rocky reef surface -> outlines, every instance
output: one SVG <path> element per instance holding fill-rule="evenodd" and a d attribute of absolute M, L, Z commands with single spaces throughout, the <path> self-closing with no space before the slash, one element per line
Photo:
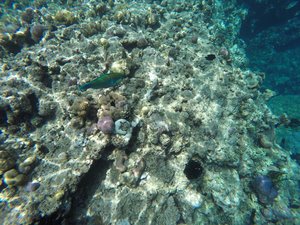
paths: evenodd
<path fill-rule="evenodd" d="M 271 93 L 258 91 L 265 75 L 247 70 L 243 43 L 237 37 L 241 22 L 246 12 L 236 6 L 236 1 L 164 1 L 68 1 L 62 6 L 56 2 L 36 1 L 32 3 L 14 4 L 6 0 L 6 7 L 1 7 L 0 46 L 1 61 L 0 86 L 0 162 L 1 186 L 0 218 L 1 224 L 228 224 L 258 224 L 279 222 L 289 224 L 298 224 L 300 216 L 299 166 L 275 141 L 274 129 L 280 120 L 271 113 L 265 103 Z M 78 87 L 109 71 L 125 75 L 120 83 L 109 88 L 80 91 Z"/>

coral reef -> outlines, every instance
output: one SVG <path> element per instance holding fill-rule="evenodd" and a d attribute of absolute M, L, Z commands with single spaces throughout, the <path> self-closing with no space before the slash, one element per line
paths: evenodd
<path fill-rule="evenodd" d="M 265 75 L 246 68 L 246 59 L 243 42 L 237 37 L 245 11 L 234 0 L 230 1 L 125 1 L 67 1 L 62 4 L 46 1 L 25 1 L 18 5 L 20 11 L 8 6 L 0 9 L 20 19 L 19 31 L 0 32 L 0 53 L 2 58 L 0 76 L 0 138 L 1 144 L 0 159 L 1 185 L 0 224 L 162 224 L 265 224 L 276 219 L 280 224 L 291 218 L 295 224 L 299 223 L 300 208 L 299 197 L 299 165 L 276 143 L 275 132 L 278 121 L 266 105 L 267 93 L 262 93 L 260 88 Z M 120 84 L 97 89 L 90 88 L 83 92 L 78 87 L 108 72 L 126 75 Z M 28 9 L 31 4 L 38 8 Z M 258 174 L 266 175 L 257 178 Z"/>

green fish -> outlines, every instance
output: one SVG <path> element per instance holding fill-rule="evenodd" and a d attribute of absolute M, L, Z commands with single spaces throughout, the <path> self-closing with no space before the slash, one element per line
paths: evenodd
<path fill-rule="evenodd" d="M 102 74 L 97 78 L 91 81 L 80 86 L 79 85 L 79 90 L 81 91 L 85 91 L 90 88 L 96 89 L 113 87 L 114 86 L 120 83 L 120 82 L 125 76 L 124 74 L 120 73 L 106 73 Z"/>

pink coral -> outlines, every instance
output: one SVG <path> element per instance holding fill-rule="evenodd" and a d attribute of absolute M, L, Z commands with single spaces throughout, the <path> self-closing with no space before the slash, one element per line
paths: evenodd
<path fill-rule="evenodd" d="M 105 116 L 103 117 L 98 121 L 97 125 L 98 129 L 102 131 L 102 132 L 106 134 L 110 134 L 114 132 L 114 127 L 115 127 L 113 119 L 109 116 Z"/>

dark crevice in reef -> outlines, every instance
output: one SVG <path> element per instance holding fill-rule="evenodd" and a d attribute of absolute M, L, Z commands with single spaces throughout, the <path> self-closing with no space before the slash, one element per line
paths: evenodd
<path fill-rule="evenodd" d="M 106 172 L 110 167 L 112 163 L 108 158 L 108 157 L 112 152 L 114 148 L 113 146 L 108 146 L 102 154 L 101 158 L 93 163 L 88 172 L 84 175 L 79 183 L 78 183 L 76 192 L 72 194 L 71 198 L 71 204 L 70 209 L 68 206 L 62 205 L 60 209 L 48 216 L 44 217 L 39 220 L 39 225 L 59 225 L 63 224 L 67 225 L 82 224 L 86 224 L 90 218 L 86 216 L 87 205 L 90 201 L 94 195 L 98 187 L 106 177 Z"/>
<path fill-rule="evenodd" d="M 188 179 L 191 180 L 199 178 L 202 175 L 203 171 L 203 167 L 200 162 L 196 161 L 192 159 L 193 160 L 191 160 L 187 163 L 185 168 L 184 171 L 185 174 Z"/>
<path fill-rule="evenodd" d="M 46 87 L 51 88 L 52 88 L 52 81 L 53 81 L 50 75 L 49 74 L 49 68 L 46 66 L 39 65 L 40 71 L 41 81 Z"/>
<path fill-rule="evenodd" d="M 40 220 L 39 221 L 38 225 L 51 225 L 55 224 L 58 225 L 64 224 L 64 219 L 59 212 L 56 212 L 47 217 L 45 217 Z"/>
<path fill-rule="evenodd" d="M 128 155 L 136 150 L 138 145 L 137 142 L 138 144 L 138 135 L 140 131 L 140 126 L 139 128 L 138 126 L 134 128 L 132 133 L 132 137 L 129 143 L 127 148 L 125 149 L 125 153 Z"/>
<path fill-rule="evenodd" d="M 32 107 L 32 111 L 35 113 L 39 112 L 38 111 L 39 106 L 39 102 L 38 98 L 34 92 L 32 94 L 31 92 L 28 96 L 28 98 Z"/>
<path fill-rule="evenodd" d="M 7 123 L 7 117 L 6 110 L 2 108 L 0 108 L 0 126 L 6 125 Z"/>
<path fill-rule="evenodd" d="M 102 156 L 99 160 L 95 161 L 89 170 L 84 176 L 79 183 L 77 191 L 73 195 L 70 211 L 66 217 L 68 224 L 73 224 L 86 223 L 88 218 L 86 217 L 87 205 L 91 199 L 94 195 L 99 186 L 106 177 L 106 172 L 110 167 L 113 161 L 108 160 L 108 157 L 112 152 L 114 148 L 113 146 L 108 146 L 102 154 Z M 83 221 L 77 221 L 78 219 Z M 73 219 L 76 218 L 76 221 Z"/>

